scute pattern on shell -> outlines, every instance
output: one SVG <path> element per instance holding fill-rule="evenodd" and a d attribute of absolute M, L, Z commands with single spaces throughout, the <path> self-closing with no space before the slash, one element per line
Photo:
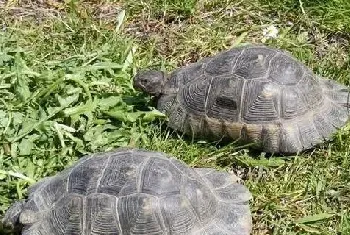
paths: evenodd
<path fill-rule="evenodd" d="M 169 116 L 169 127 L 196 137 L 216 139 L 227 137 L 249 143 L 253 142 L 265 152 L 276 152 L 293 153 L 307 149 L 330 138 L 332 134 L 348 121 L 347 98 L 348 90 L 342 85 L 330 80 L 318 77 L 308 68 L 285 51 L 262 46 L 251 45 L 231 49 L 178 69 L 171 73 L 164 89 L 166 93 L 158 100 L 158 109 Z M 173 92 L 167 93 L 170 86 Z"/>
<path fill-rule="evenodd" d="M 19 217 L 19 222 L 24 224 L 23 234 L 29 235 L 46 234 L 58 235 L 79 234 L 89 235 L 106 234 L 141 234 L 168 235 L 186 234 L 191 235 L 218 234 L 232 234 L 249 235 L 251 230 L 251 218 L 248 202 L 252 197 L 246 187 L 236 182 L 235 176 L 228 173 L 205 168 L 192 169 L 176 159 L 162 153 L 136 149 L 121 148 L 116 151 L 92 155 L 82 159 L 68 169 L 63 171 L 55 176 L 46 178 L 31 187 L 28 199 L 24 202 Z M 8 211 L 8 217 L 18 212 L 18 206 L 13 209 Z"/>

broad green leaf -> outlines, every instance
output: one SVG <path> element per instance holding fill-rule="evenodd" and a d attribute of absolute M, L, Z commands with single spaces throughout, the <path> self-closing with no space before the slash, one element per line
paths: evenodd
<path fill-rule="evenodd" d="M 63 124 L 57 123 L 56 125 L 61 129 L 67 132 L 76 132 L 76 130 L 74 128 Z"/>
<path fill-rule="evenodd" d="M 36 182 L 35 180 L 30 178 L 19 172 L 9 171 L 0 170 L 0 174 L 5 175 L 13 176 L 14 177 L 19 178 L 28 182 L 31 183 L 31 184 Z"/>
<path fill-rule="evenodd" d="M 69 108 L 65 109 L 64 112 L 65 116 L 71 116 L 85 114 L 89 112 L 91 112 L 95 111 L 96 107 L 96 102 L 87 102 L 89 103 L 78 105 L 80 106 L 76 106 Z"/>
<path fill-rule="evenodd" d="M 17 79 L 17 83 L 15 85 L 14 83 L 16 93 L 18 96 L 22 101 L 26 101 L 31 95 L 31 93 L 28 84 L 27 80 L 23 77 L 21 76 Z"/>
<path fill-rule="evenodd" d="M 138 112 L 130 113 L 123 111 L 125 110 L 119 110 L 115 109 L 104 113 L 106 114 L 113 118 L 114 118 L 122 122 L 135 122 L 142 114 L 142 112 Z"/>
<path fill-rule="evenodd" d="M 74 102 L 76 102 L 77 101 L 79 97 L 79 93 L 76 93 L 70 96 L 66 97 L 64 97 L 64 98 L 60 96 L 57 96 L 57 99 L 61 107 L 66 107 Z"/>
<path fill-rule="evenodd" d="M 106 111 L 110 109 L 110 108 L 115 106 L 122 101 L 122 98 L 119 96 L 109 96 L 111 97 L 103 98 L 102 98 L 98 100 L 98 105 L 99 107 L 102 111 Z"/>
<path fill-rule="evenodd" d="M 38 120 L 38 122 L 35 122 L 31 127 L 21 131 L 21 134 L 17 135 L 17 136 L 13 138 L 12 137 L 10 141 L 15 142 L 21 139 L 31 132 L 44 123 L 54 116 L 58 113 L 62 111 L 65 107 L 63 106 L 64 107 L 52 108 L 52 107 L 49 109 L 48 110 L 49 115 L 44 119 Z M 67 106 L 71 104 L 69 103 L 65 104 L 67 105 Z"/>
<path fill-rule="evenodd" d="M 77 147 L 82 146 L 84 146 L 84 143 L 81 139 L 77 138 L 74 136 L 69 132 L 65 132 L 65 136 L 66 136 L 76 143 L 77 145 Z"/>
<path fill-rule="evenodd" d="M 316 228 L 303 224 L 298 224 L 299 227 L 308 232 L 314 234 L 322 234 L 322 230 L 320 228 Z"/>
<path fill-rule="evenodd" d="M 1 110 L 0 111 L 0 127 L 6 127 L 9 121 L 8 115 L 5 111 Z"/>
<path fill-rule="evenodd" d="M 38 120 L 34 120 L 30 118 L 26 119 L 25 119 L 22 125 L 22 127 L 18 133 L 18 135 L 22 135 L 22 134 L 27 132 L 33 129 L 33 125 L 34 126 L 40 121 Z"/>
<path fill-rule="evenodd" d="M 91 141 L 98 136 L 100 136 L 103 131 L 104 131 L 104 127 L 102 125 L 99 125 L 92 127 L 89 129 L 87 131 L 84 135 L 83 137 L 85 141 Z"/>
<path fill-rule="evenodd" d="M 61 108 L 65 106 L 61 106 L 59 107 L 48 107 L 47 110 L 48 114 L 52 116 L 53 115 L 57 114 L 58 113 L 63 109 Z"/>
<path fill-rule="evenodd" d="M 123 66 L 117 63 L 109 62 L 100 62 L 96 63 L 92 65 L 86 67 L 85 69 L 88 70 L 92 70 L 90 71 L 97 70 L 106 70 L 115 69 L 119 69 L 123 68 Z"/>
<path fill-rule="evenodd" d="M 67 86 L 66 87 L 66 94 L 69 95 L 74 95 L 79 96 L 79 93 L 80 95 L 83 91 L 83 89 L 81 87 Z"/>
<path fill-rule="evenodd" d="M 135 53 L 137 49 L 136 45 L 135 47 L 134 45 L 129 52 L 126 58 L 123 66 L 122 69 L 124 72 L 133 62 L 133 58 Z"/>
<path fill-rule="evenodd" d="M 24 114 L 19 112 L 15 112 L 12 114 L 13 118 L 13 125 L 16 126 L 20 125 L 23 121 L 24 117 Z"/>
<path fill-rule="evenodd" d="M 142 119 L 143 121 L 148 122 L 149 122 L 153 121 L 158 118 L 166 118 L 166 115 L 162 113 L 155 109 L 153 110 L 145 113 L 145 114 Z"/>
<path fill-rule="evenodd" d="M 322 220 L 328 219 L 334 217 L 335 214 L 323 213 L 319 213 L 321 214 L 317 214 L 303 217 L 296 220 L 295 223 L 299 224 L 303 224 L 316 222 Z"/>
<path fill-rule="evenodd" d="M 42 120 L 47 119 L 48 115 L 46 111 L 45 111 L 43 107 L 39 106 L 38 107 L 38 116 L 39 120 Z"/>
<path fill-rule="evenodd" d="M 6 175 L 3 171 L 2 173 L 0 169 L 0 180 L 4 180 L 7 176 L 7 173 Z M 1 62 L 0 64 L 1 66 Z M 0 231 L 1 231 L 1 230 L 0 229 Z"/>
<path fill-rule="evenodd" d="M 19 151 L 19 155 L 21 156 L 26 155 L 30 155 L 32 150 L 34 146 L 33 140 L 32 139 L 24 138 L 23 138 L 19 144 L 18 147 Z"/>
<path fill-rule="evenodd" d="M 57 122 L 54 122 L 54 123 L 53 127 L 56 132 L 58 137 L 60 141 L 61 147 L 64 148 L 66 147 L 64 139 L 63 134 L 60 127 L 59 127 Z"/>

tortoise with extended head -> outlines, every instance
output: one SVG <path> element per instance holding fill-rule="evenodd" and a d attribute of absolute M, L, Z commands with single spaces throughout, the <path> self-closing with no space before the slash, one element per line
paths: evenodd
<path fill-rule="evenodd" d="M 213 139 L 229 138 L 235 140 L 240 140 L 245 143 L 255 143 L 257 148 L 267 152 L 295 153 L 312 147 L 330 138 L 333 133 L 348 121 L 348 92 L 346 87 L 334 81 L 318 77 L 309 69 L 286 52 L 264 46 L 251 45 L 234 48 L 180 68 L 169 74 L 158 71 L 144 71 L 136 75 L 134 79 L 134 87 L 142 90 L 155 96 L 157 100 L 157 109 L 169 116 L 168 125 L 174 129 L 197 137 Z"/>
<path fill-rule="evenodd" d="M 225 235 L 250 235 L 252 222 L 248 202 L 252 197 L 246 187 L 238 183 L 235 175 L 206 168 L 190 168 L 180 161 L 159 152 L 154 152 L 136 149 L 122 149 L 111 152 L 96 154 L 82 158 L 74 165 L 53 177 L 45 178 L 29 188 L 29 199 L 14 203 L 6 213 L 3 223 L 21 230 L 23 235 L 34 235 L 43 234 L 60 235 L 81 234 L 86 235 L 111 234 L 128 235 L 132 234 L 169 235 L 212 235 L 216 234 Z"/>

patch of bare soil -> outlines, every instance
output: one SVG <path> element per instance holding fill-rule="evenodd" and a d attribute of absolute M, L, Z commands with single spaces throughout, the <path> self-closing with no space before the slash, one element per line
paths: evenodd
<path fill-rule="evenodd" d="M 8 19 L 22 20 L 29 19 L 40 20 L 61 17 L 65 17 L 67 13 L 72 12 L 76 13 L 79 17 L 83 18 L 92 17 L 97 20 L 101 20 L 110 23 L 114 23 L 117 15 L 121 11 L 121 6 L 116 3 L 106 3 L 99 1 L 81 1 L 75 5 L 67 3 L 62 0 L 24 0 L 2 1 L 0 0 L 0 9 L 2 12 L 2 16 Z"/>

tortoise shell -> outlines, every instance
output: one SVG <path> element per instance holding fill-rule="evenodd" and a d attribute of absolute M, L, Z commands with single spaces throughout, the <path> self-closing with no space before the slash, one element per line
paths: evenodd
<path fill-rule="evenodd" d="M 348 121 L 348 91 L 346 87 L 334 81 L 316 76 L 312 71 L 285 51 L 258 45 L 249 45 L 231 49 L 180 68 L 168 75 L 164 75 L 151 71 L 141 72 L 134 78 L 134 86 L 157 96 L 157 109 L 169 116 L 169 126 L 174 129 L 191 135 L 195 137 L 214 139 L 228 138 L 234 140 L 240 140 L 245 143 L 255 143 L 257 148 L 267 152 L 295 153 L 307 149 L 330 138 L 333 133 Z"/>
<path fill-rule="evenodd" d="M 29 196 L 26 200 L 15 203 L 5 214 L 4 223 L 17 227 L 24 226 L 22 234 L 28 235 L 41 234 L 63 235 L 74 234 L 125 234 L 155 234 L 159 235 L 174 234 L 194 235 L 225 234 L 249 235 L 251 230 L 251 218 L 248 202 L 252 197 L 246 187 L 238 183 L 235 175 L 207 168 L 190 168 L 178 160 L 162 153 L 135 149 L 126 149 L 122 148 L 112 152 L 102 153 L 88 156 L 81 159 L 71 167 L 52 177 L 44 178 L 29 189 Z"/>

